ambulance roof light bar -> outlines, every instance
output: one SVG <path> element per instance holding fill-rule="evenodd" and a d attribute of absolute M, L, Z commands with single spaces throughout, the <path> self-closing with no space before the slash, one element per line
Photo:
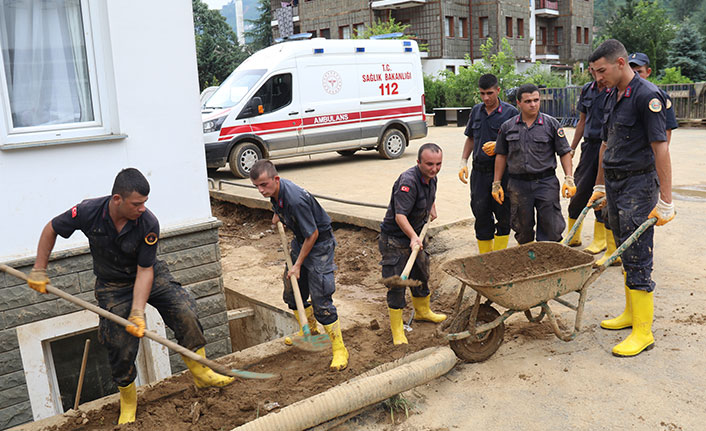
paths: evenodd
<path fill-rule="evenodd" d="M 300 33 L 280 38 L 275 39 L 274 41 L 275 43 L 279 43 L 291 41 L 306 40 L 311 39 L 313 35 L 312 33 L 307 32 L 305 33 Z"/>
<path fill-rule="evenodd" d="M 371 36 L 370 39 L 374 40 L 383 39 L 393 39 L 401 37 L 404 35 L 402 32 L 396 32 L 394 33 L 393 33 L 378 35 Z"/>

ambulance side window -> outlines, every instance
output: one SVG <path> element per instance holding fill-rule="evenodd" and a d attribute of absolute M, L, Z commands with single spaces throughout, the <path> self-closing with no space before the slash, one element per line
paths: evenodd
<path fill-rule="evenodd" d="M 275 75 L 268 79 L 256 93 L 253 97 L 260 97 L 264 108 L 263 115 L 277 110 L 290 104 L 292 100 L 292 77 L 291 73 L 286 73 L 284 74 Z"/>

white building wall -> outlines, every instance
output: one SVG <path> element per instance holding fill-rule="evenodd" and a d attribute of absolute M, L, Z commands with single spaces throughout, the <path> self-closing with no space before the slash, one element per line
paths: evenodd
<path fill-rule="evenodd" d="M 0 213 L 0 261 L 34 255 L 41 230 L 50 219 L 86 198 L 109 195 L 115 174 L 124 167 L 136 167 L 144 173 L 152 185 L 148 206 L 159 218 L 162 229 L 187 225 L 211 219 L 199 105 L 199 94 L 191 4 L 190 0 L 119 0 L 92 3 L 98 5 L 110 33 L 109 51 L 114 77 L 119 132 L 128 136 L 118 140 L 0 150 L 0 193 L 3 209 Z M 58 239 L 55 251 L 85 244 L 85 237 L 76 232 L 69 240 Z"/>

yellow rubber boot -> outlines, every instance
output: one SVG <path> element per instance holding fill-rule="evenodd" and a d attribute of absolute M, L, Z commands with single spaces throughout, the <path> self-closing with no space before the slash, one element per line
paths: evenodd
<path fill-rule="evenodd" d="M 412 296 L 412 300 L 415 312 L 414 320 L 430 321 L 435 323 L 439 323 L 445 320 L 448 317 L 444 314 L 438 314 L 433 312 L 430 308 L 430 295 L 424 297 L 416 297 Z"/>
<path fill-rule="evenodd" d="M 313 306 L 309 306 L 304 309 L 307 319 L 308 324 L 310 329 L 311 335 L 316 335 L 320 334 L 318 327 L 317 322 L 314 315 Z M 295 310 L 293 313 L 295 318 L 299 324 L 300 329 L 297 335 L 302 336 L 304 335 L 301 323 L 299 320 L 298 312 Z M 285 345 L 292 345 L 292 338 L 288 336 L 284 339 Z"/>
<path fill-rule="evenodd" d="M 338 371 L 343 370 L 347 367 L 348 363 L 349 354 L 343 342 L 339 319 L 328 325 L 323 325 L 326 332 L 329 336 L 331 340 L 333 357 L 329 368 L 334 371 Z"/>
<path fill-rule="evenodd" d="M 618 330 L 630 327 L 632 326 L 632 321 L 633 317 L 632 310 L 632 306 L 628 287 L 624 285 L 626 301 L 625 309 L 622 314 L 614 318 L 601 321 L 600 326 L 605 329 L 612 330 Z"/>
<path fill-rule="evenodd" d="M 603 264 L 612 254 L 617 248 L 614 236 L 611 230 L 605 228 L 606 244 L 606 250 L 604 255 L 600 259 L 595 262 L 594 266 L 599 266 Z M 623 263 L 620 258 L 617 258 L 610 266 L 619 266 Z"/>
<path fill-rule="evenodd" d="M 653 293 L 639 290 L 629 289 L 629 293 L 632 305 L 633 322 L 631 334 L 623 341 L 612 349 L 613 355 L 621 357 L 630 357 L 638 355 L 643 351 L 652 349 L 654 346 L 654 338 L 651 329 L 653 318 Z"/>
<path fill-rule="evenodd" d="M 593 241 L 589 246 L 584 249 L 585 252 L 595 255 L 606 249 L 606 230 L 604 224 L 595 220 L 594 225 L 594 230 Z"/>
<path fill-rule="evenodd" d="M 509 235 L 503 235 L 501 236 L 495 236 L 494 239 L 493 250 L 496 251 L 506 249 L 508 244 L 509 239 Z"/>
<path fill-rule="evenodd" d="M 403 310 L 401 309 L 396 309 L 388 308 L 389 315 L 390 319 L 390 324 L 393 340 L 393 345 L 409 344 L 407 339 L 404 331 L 403 320 L 402 316 Z"/>
<path fill-rule="evenodd" d="M 571 247 L 577 247 L 581 245 L 581 234 L 582 226 L 583 225 L 579 226 L 576 232 L 569 242 L 568 245 Z M 572 218 L 568 218 L 568 225 L 567 236 L 575 224 L 576 223 L 576 219 Z"/>
<path fill-rule="evenodd" d="M 134 381 L 127 386 L 123 387 L 118 387 L 120 394 L 120 414 L 118 424 L 123 424 L 130 423 L 135 421 L 137 404 L 137 398 L 135 382 Z"/>
<path fill-rule="evenodd" d="M 226 376 L 219 374 L 202 364 L 182 355 L 182 359 L 189 369 L 191 371 L 194 382 L 197 388 L 216 387 L 222 387 L 234 382 L 234 377 Z M 198 355 L 205 358 L 205 350 L 203 347 L 195 351 Z"/>
<path fill-rule="evenodd" d="M 487 252 L 493 251 L 493 240 L 477 240 L 479 252 L 479 254 L 489 253 Z"/>

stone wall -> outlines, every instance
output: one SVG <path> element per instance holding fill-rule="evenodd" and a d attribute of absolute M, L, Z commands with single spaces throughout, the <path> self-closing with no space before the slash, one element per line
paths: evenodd
<path fill-rule="evenodd" d="M 166 262 L 175 278 L 196 298 L 199 316 L 207 339 L 206 352 L 211 359 L 231 353 L 231 347 L 221 271 L 218 237 L 219 221 L 215 220 L 179 229 L 165 230 L 159 243 L 158 257 Z M 33 417 L 31 410 L 16 331 L 17 326 L 79 311 L 79 307 L 49 294 L 42 295 L 32 290 L 22 281 L 0 271 L 0 430 L 30 421 Z M 48 272 L 54 286 L 91 303 L 96 304 L 94 296 L 94 276 L 92 270 L 92 260 L 87 247 L 53 253 Z M 4 263 L 25 273 L 29 273 L 34 261 L 33 257 Z M 170 353 L 172 373 L 185 369 L 179 355 Z M 167 336 L 174 341 L 172 330 L 167 329 Z"/>

